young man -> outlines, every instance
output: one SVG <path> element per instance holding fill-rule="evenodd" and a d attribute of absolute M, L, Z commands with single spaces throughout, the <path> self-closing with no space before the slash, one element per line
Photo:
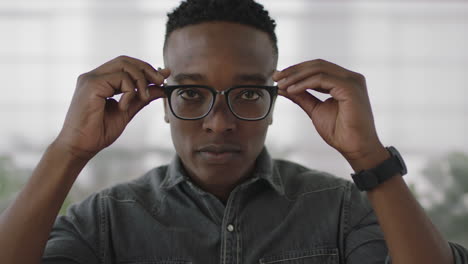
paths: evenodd
<path fill-rule="evenodd" d="M 188 0 L 169 15 L 164 53 L 165 69 L 158 70 L 138 59 L 121 56 L 79 77 L 75 93 L 62 130 L 57 138 L 48 148 L 29 181 L 14 203 L 2 214 L 0 224 L 0 257 L 3 263 L 155 263 L 383 263 L 391 258 L 393 263 L 468 263 L 468 255 L 462 247 L 444 240 L 411 194 L 402 178 L 405 171 L 404 162 L 394 148 L 385 148 L 376 134 L 364 76 L 323 60 L 313 60 L 294 65 L 282 71 L 276 71 L 278 53 L 274 31 L 275 25 L 263 7 L 251 1 L 226 1 Z M 154 169 L 139 179 L 104 190 L 74 206 L 54 223 L 59 208 L 80 171 L 94 155 L 115 141 L 135 114 L 150 102 L 165 96 L 165 119 L 170 125 L 177 155 L 171 164 Z M 346 158 L 356 173 L 354 179 L 361 192 L 350 182 L 285 161 L 272 160 L 264 146 L 267 130 L 272 121 L 272 110 L 278 93 L 302 107 L 323 139 Z M 328 93 L 333 97 L 323 102 L 306 92 L 307 88 Z M 109 97 L 123 92 L 119 102 Z"/>

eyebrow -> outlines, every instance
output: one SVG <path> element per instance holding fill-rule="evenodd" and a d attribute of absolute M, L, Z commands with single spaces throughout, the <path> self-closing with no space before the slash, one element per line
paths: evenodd
<path fill-rule="evenodd" d="M 237 82 L 247 82 L 260 83 L 262 84 L 267 82 L 267 77 L 262 74 L 257 74 L 239 74 L 234 77 L 234 81 Z M 185 81 L 202 82 L 207 80 L 206 76 L 198 73 L 180 73 L 174 76 L 174 81 L 178 83 L 184 82 Z"/>
<path fill-rule="evenodd" d="M 235 80 L 241 82 L 249 82 L 258 83 L 262 83 L 262 84 L 267 82 L 267 77 L 261 74 L 240 74 L 235 77 Z"/>
<path fill-rule="evenodd" d="M 175 76 L 174 79 L 175 82 L 180 83 L 184 81 L 193 81 L 198 82 L 205 81 L 206 79 L 204 75 L 193 73 L 180 73 Z"/>

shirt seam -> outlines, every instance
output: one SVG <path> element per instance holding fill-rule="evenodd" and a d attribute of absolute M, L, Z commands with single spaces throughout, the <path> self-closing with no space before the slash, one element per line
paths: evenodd
<path fill-rule="evenodd" d="M 70 260 L 70 259 L 76 262 L 77 263 L 86 263 L 84 260 L 74 255 L 60 254 L 51 254 L 47 255 L 44 255 L 42 259 L 42 261 L 47 260 L 58 260 L 62 261 L 65 259 Z"/>
<path fill-rule="evenodd" d="M 326 191 L 333 190 L 341 188 L 346 188 L 346 185 L 338 185 L 336 186 L 330 187 L 314 190 L 309 191 L 301 193 L 294 197 L 290 196 L 289 196 L 286 194 L 284 195 L 287 201 L 291 202 L 295 201 L 299 199 L 303 196 L 314 193 Z"/>
<path fill-rule="evenodd" d="M 216 222 L 221 223 L 222 223 L 222 219 L 216 214 L 209 203 L 209 201 L 207 201 L 208 197 L 208 196 L 205 195 L 201 198 L 204 204 L 211 216 Z"/>
<path fill-rule="evenodd" d="M 135 199 L 131 200 L 133 199 L 119 199 L 110 195 L 102 195 L 101 198 L 102 199 L 108 198 L 118 202 L 122 202 L 125 203 L 130 202 L 134 202 L 134 203 L 138 201 Z"/>
<path fill-rule="evenodd" d="M 341 256 L 345 256 L 345 247 L 349 221 L 349 211 L 351 196 L 351 190 L 350 188 L 351 184 L 350 182 L 345 185 L 345 191 L 343 196 L 344 202 L 343 200 L 342 215 L 342 224 L 340 228 L 340 236 L 341 236 L 339 240 L 340 254 Z M 345 258 L 343 257 L 344 258 L 340 258 L 340 262 L 344 264 L 345 262 Z"/>
<path fill-rule="evenodd" d="M 99 259 L 100 258 L 99 262 L 105 264 L 105 250 L 106 252 L 105 243 L 105 236 L 106 238 L 105 229 L 105 224 L 107 221 L 104 206 L 105 208 L 105 201 L 100 196 L 98 200 L 99 202 L 99 209 L 98 213 L 100 221 L 98 228 L 99 228 L 100 239 L 99 240 L 99 244 L 98 248 L 100 249 Z"/>
<path fill-rule="evenodd" d="M 234 214 L 238 216 L 236 217 L 235 218 L 235 230 L 234 230 L 236 237 L 237 250 L 236 255 L 237 256 L 236 261 L 237 264 L 242 263 L 240 262 L 241 256 L 241 231 L 239 217 L 240 205 L 243 191 L 248 187 L 244 185 L 245 186 L 241 186 L 240 191 L 235 200 Z"/>
<path fill-rule="evenodd" d="M 360 245 L 354 247 L 354 248 L 343 258 L 348 259 L 351 254 L 358 249 L 363 246 L 370 243 L 378 241 L 384 241 L 384 239 L 370 239 L 363 241 L 363 243 L 359 244 Z"/>
<path fill-rule="evenodd" d="M 319 253 L 320 254 L 315 254 L 311 255 L 296 257 L 291 257 L 283 259 L 268 261 L 260 260 L 261 262 L 259 263 L 264 264 L 269 264 L 281 262 L 297 260 L 302 259 L 314 257 L 323 256 L 337 256 L 337 254 L 333 254 Z"/>
<path fill-rule="evenodd" d="M 226 232 L 226 227 L 227 221 L 232 217 L 230 217 L 234 208 L 233 205 L 236 199 L 236 195 L 239 189 L 240 188 L 235 188 L 231 193 L 226 206 L 225 211 L 225 215 L 223 216 L 223 220 L 221 225 L 223 242 L 222 240 L 221 264 L 222 263 L 223 264 L 227 263 L 226 261 L 226 257 L 227 249 L 226 251 L 227 235 L 230 234 Z"/>

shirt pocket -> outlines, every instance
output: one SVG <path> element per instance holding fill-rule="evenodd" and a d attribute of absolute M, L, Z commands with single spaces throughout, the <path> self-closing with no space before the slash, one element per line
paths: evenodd
<path fill-rule="evenodd" d="M 317 248 L 319 249 L 300 250 L 296 250 L 283 252 L 278 254 L 270 255 L 266 256 L 259 260 L 260 264 L 339 264 L 339 256 L 337 248 Z"/>

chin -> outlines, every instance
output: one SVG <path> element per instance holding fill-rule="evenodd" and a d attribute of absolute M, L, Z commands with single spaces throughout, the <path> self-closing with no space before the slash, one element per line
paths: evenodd
<path fill-rule="evenodd" d="M 206 154 L 197 153 L 192 161 L 193 162 L 191 165 L 193 169 L 189 169 L 195 177 L 204 181 L 208 181 L 205 183 L 222 184 L 232 184 L 233 182 L 237 182 L 240 178 L 244 177 L 246 172 L 250 169 L 250 162 L 246 159 L 241 154 L 235 155 L 230 154 L 221 156 L 210 157 L 206 157 Z"/>

